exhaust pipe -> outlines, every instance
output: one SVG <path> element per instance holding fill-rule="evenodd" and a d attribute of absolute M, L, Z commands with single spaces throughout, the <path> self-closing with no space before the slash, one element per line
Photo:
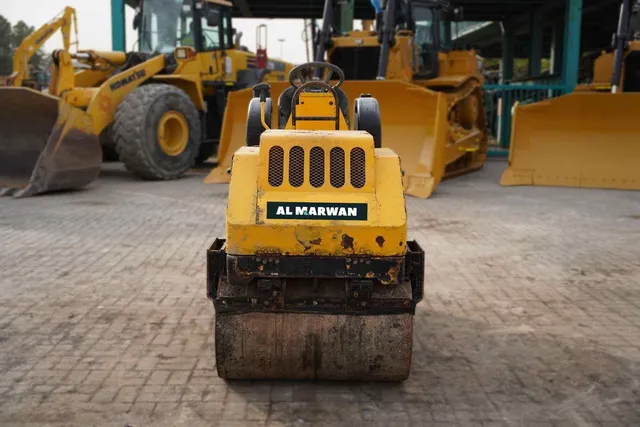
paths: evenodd
<path fill-rule="evenodd" d="M 384 13 L 383 24 L 383 28 L 379 33 L 380 53 L 377 80 L 384 80 L 386 76 L 390 47 L 395 44 L 395 13 L 396 5 L 395 0 L 387 0 L 386 8 Z"/>
<path fill-rule="evenodd" d="M 333 20 L 333 0 L 326 0 L 324 6 L 322 27 L 318 35 L 318 43 L 315 54 L 315 62 L 325 62 L 324 58 L 327 47 L 327 42 L 330 38 L 331 34 L 331 27 Z M 322 68 L 317 68 L 315 72 L 315 77 L 319 79 L 322 77 Z"/>

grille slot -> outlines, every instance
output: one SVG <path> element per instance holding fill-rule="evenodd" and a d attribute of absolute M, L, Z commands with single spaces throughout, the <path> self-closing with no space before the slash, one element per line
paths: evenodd
<path fill-rule="evenodd" d="M 325 177 L 324 150 L 319 147 L 313 147 L 310 151 L 310 160 L 309 181 L 312 186 L 316 188 L 322 187 L 324 185 Z"/>
<path fill-rule="evenodd" d="M 278 146 L 274 146 L 270 148 L 269 153 L 268 180 L 269 184 L 274 187 L 278 187 L 283 184 L 284 155 L 284 151 L 282 147 Z"/>
<path fill-rule="evenodd" d="M 289 152 L 289 184 L 293 187 L 299 187 L 303 185 L 304 179 L 304 149 L 299 146 L 293 146 Z"/>
<path fill-rule="evenodd" d="M 330 152 L 330 182 L 333 187 L 340 188 L 345 185 L 345 153 L 343 149 L 338 147 L 333 147 Z"/>
<path fill-rule="evenodd" d="M 365 184 L 366 180 L 365 163 L 365 153 L 363 149 L 359 147 L 356 147 L 351 150 L 350 155 L 350 179 L 351 185 L 355 188 L 362 188 Z"/>

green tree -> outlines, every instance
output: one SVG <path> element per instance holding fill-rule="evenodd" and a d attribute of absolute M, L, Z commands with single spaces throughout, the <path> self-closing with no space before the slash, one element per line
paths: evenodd
<path fill-rule="evenodd" d="M 0 75 L 9 75 L 12 71 L 12 52 L 11 41 L 12 29 L 10 23 L 4 16 L 0 15 Z"/>

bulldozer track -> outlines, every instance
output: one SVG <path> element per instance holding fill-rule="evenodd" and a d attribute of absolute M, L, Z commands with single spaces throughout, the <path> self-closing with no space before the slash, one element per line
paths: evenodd
<path fill-rule="evenodd" d="M 458 87 L 455 92 L 453 92 L 451 97 L 448 96 L 449 105 L 448 110 L 449 113 L 461 102 L 465 99 L 471 96 L 475 90 L 481 87 L 479 82 L 474 79 L 470 79 L 465 81 L 462 86 Z"/>

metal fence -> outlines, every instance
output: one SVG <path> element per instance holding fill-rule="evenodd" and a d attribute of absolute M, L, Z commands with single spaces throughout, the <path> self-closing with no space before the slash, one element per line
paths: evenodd
<path fill-rule="evenodd" d="M 488 84 L 484 86 L 484 107 L 491 140 L 490 144 L 495 147 L 504 149 L 508 149 L 510 140 L 512 116 L 512 108 L 516 102 L 523 104 L 533 103 L 563 95 L 569 92 L 566 86 L 558 84 L 530 84 L 512 84 L 508 85 L 494 84 Z"/>

